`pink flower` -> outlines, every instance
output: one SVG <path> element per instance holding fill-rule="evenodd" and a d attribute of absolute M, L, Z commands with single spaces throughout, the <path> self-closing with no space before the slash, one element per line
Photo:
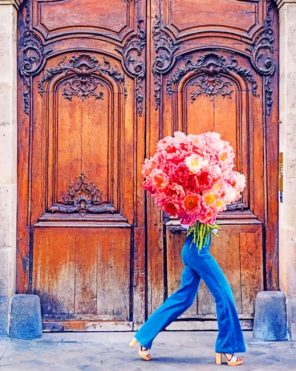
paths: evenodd
<path fill-rule="evenodd" d="M 189 225 L 190 226 L 194 225 L 198 219 L 198 214 L 190 213 L 182 213 L 183 214 L 179 215 L 179 218 L 181 222 L 181 224 Z"/>
<path fill-rule="evenodd" d="M 187 166 L 182 162 L 183 163 L 179 163 L 176 167 L 175 166 L 171 174 L 170 178 L 172 182 L 180 183 L 184 184 L 186 183 L 187 185 L 187 182 L 190 176 L 189 170 Z"/>
<path fill-rule="evenodd" d="M 178 215 L 179 207 L 178 209 L 178 204 L 174 203 L 173 200 L 168 200 L 163 206 L 163 211 L 164 211 L 169 215 L 173 217 L 177 217 Z"/>
<path fill-rule="evenodd" d="M 156 190 L 158 188 L 163 188 L 167 185 L 168 181 L 168 180 L 165 174 L 162 170 L 157 169 L 153 169 L 151 173 L 151 177 L 152 185 L 155 186 Z"/>
<path fill-rule="evenodd" d="M 172 136 L 165 137 L 158 142 L 156 153 L 149 159 L 145 160 L 142 171 L 144 178 L 144 187 L 155 199 L 156 205 L 172 217 L 178 217 L 183 224 L 192 225 L 198 221 L 208 224 L 215 222 L 218 212 L 224 211 L 227 205 L 239 199 L 245 186 L 245 179 L 244 175 L 234 170 L 234 151 L 229 143 L 221 139 L 220 134 L 213 132 L 209 132 L 197 135 L 190 134 L 186 135 L 181 132 L 177 132 Z"/>
<path fill-rule="evenodd" d="M 165 189 L 164 187 L 163 194 L 167 195 L 165 196 L 167 197 L 178 197 L 178 199 L 182 199 L 185 197 L 185 193 L 184 189 L 181 185 L 173 183 L 171 184 L 169 184 Z"/>
<path fill-rule="evenodd" d="M 206 210 L 205 211 L 205 212 L 200 215 L 199 220 L 201 223 L 206 224 L 214 224 L 216 220 L 217 214 L 215 210 L 210 208 Z"/>
<path fill-rule="evenodd" d="M 229 182 L 233 188 L 234 187 L 238 192 L 242 192 L 245 187 L 246 182 L 245 177 L 244 175 L 236 171 L 233 171 L 230 176 L 229 178 Z"/>
<path fill-rule="evenodd" d="M 211 188 L 213 184 L 213 179 L 211 175 L 208 170 L 203 170 L 205 171 L 201 172 L 197 178 L 198 182 L 198 184 L 200 191 L 201 191 Z"/>
<path fill-rule="evenodd" d="M 200 207 L 200 197 L 198 194 L 192 193 L 190 193 L 186 195 L 184 199 L 184 206 L 186 210 L 186 211 L 193 212 L 199 209 Z"/>

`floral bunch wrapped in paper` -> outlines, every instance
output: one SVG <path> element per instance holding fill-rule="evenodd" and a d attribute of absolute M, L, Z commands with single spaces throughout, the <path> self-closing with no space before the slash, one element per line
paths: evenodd
<path fill-rule="evenodd" d="M 145 160 L 143 167 L 144 187 L 155 199 L 157 205 L 170 216 L 179 218 L 182 224 L 189 225 L 188 234 L 193 234 L 193 241 L 200 249 L 208 238 L 213 230 L 217 228 L 215 223 L 218 213 L 226 209 L 227 205 L 238 200 L 245 186 L 245 179 L 244 175 L 234 170 L 234 151 L 229 142 L 222 140 L 219 134 L 215 132 L 209 132 L 197 135 L 186 135 L 181 132 L 175 132 L 173 137 L 168 135 L 157 143 L 157 150 L 153 157 Z"/>

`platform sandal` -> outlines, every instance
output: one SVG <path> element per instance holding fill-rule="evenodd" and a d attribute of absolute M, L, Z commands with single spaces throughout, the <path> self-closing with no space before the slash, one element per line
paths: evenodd
<path fill-rule="evenodd" d="M 216 353 L 216 365 L 220 365 L 223 363 L 227 363 L 228 366 L 236 366 L 241 365 L 243 364 L 243 360 L 242 358 L 237 356 L 234 354 L 220 353 Z M 223 359 L 224 356 L 224 361 Z"/>
<path fill-rule="evenodd" d="M 139 345 L 139 348 L 138 353 L 139 357 L 146 361 L 148 361 L 152 359 L 151 354 L 150 354 L 148 349 L 139 344 L 138 340 L 135 338 L 133 338 L 129 344 L 130 347 L 132 348 L 137 345 Z"/>

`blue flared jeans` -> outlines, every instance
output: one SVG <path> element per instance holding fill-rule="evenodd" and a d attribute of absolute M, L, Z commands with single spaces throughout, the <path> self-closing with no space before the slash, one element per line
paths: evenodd
<path fill-rule="evenodd" d="M 167 326 L 192 305 L 202 278 L 215 300 L 218 325 L 218 335 L 216 341 L 215 348 L 216 352 L 227 353 L 246 352 L 245 344 L 231 288 L 222 270 L 210 252 L 211 239 L 199 251 L 192 240 L 192 236 L 188 236 L 182 249 L 181 255 L 184 268 L 181 277 L 180 287 L 167 298 L 164 303 L 157 308 L 140 328 L 135 335 L 140 344 L 148 349 L 151 348 L 153 341 L 157 334 Z"/>

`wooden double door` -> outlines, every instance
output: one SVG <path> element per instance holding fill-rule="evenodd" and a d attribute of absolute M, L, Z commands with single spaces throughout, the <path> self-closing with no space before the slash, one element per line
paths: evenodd
<path fill-rule="evenodd" d="M 247 186 L 241 200 L 218 217 L 222 226 L 219 238 L 213 242 L 213 252 L 231 282 L 243 327 L 252 327 L 255 294 L 262 289 L 278 289 L 278 249 L 277 245 L 278 69 L 277 13 L 272 1 L 266 0 L 112 0 L 108 1 L 86 0 L 26 0 L 19 13 L 18 62 L 18 223 L 17 290 L 21 293 L 37 293 L 41 299 L 44 328 L 48 330 L 122 330 L 135 328 L 178 286 L 181 269 L 180 251 L 186 234 L 178 222 L 162 215 L 143 191 L 141 169 L 144 158 L 152 155 L 160 138 L 179 130 L 189 133 L 217 131 L 234 146 L 236 156 L 236 168 L 247 176 Z M 215 307 L 207 289 L 202 285 L 195 303 L 171 328 L 215 328 Z"/>

